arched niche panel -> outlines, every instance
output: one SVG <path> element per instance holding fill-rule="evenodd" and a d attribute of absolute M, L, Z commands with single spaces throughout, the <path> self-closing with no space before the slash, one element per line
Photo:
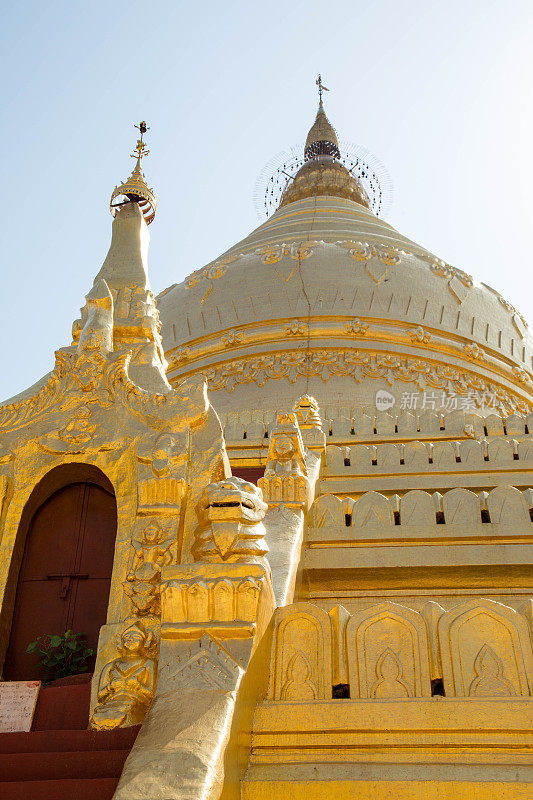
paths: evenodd
<path fill-rule="evenodd" d="M 369 608 L 354 614 L 349 621 L 346 630 L 350 691 L 351 698 L 374 699 L 405 698 L 431 696 L 427 627 L 420 614 L 398 604 L 387 602 Z"/>
<path fill-rule="evenodd" d="M 297 603 L 280 609 L 276 613 L 276 624 L 273 644 L 271 666 L 271 682 L 269 693 L 270 699 L 300 702 L 316 700 L 331 699 L 332 683 L 332 669 L 331 620 L 327 613 L 315 605 L 308 603 Z"/>
<path fill-rule="evenodd" d="M 469 697 L 504 697 L 529 695 L 533 684 L 533 659 L 529 631 L 525 619 L 513 609 L 495 601 L 484 599 L 467 601 L 453 608 L 441 616 L 438 626 L 438 635 L 446 696 Z"/>

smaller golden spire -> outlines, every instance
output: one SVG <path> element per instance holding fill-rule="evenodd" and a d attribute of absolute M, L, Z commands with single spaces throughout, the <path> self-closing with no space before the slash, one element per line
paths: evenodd
<path fill-rule="evenodd" d="M 148 187 L 141 166 L 141 160 L 149 154 L 149 150 L 143 140 L 143 136 L 150 129 L 144 120 L 135 126 L 140 132 L 140 137 L 137 141 L 135 152 L 130 156 L 136 159 L 136 163 L 130 177 L 123 183 L 115 187 L 111 197 L 110 204 L 111 213 L 115 215 L 118 209 L 130 202 L 137 202 L 147 224 L 151 223 L 155 216 L 157 202 L 153 190 Z M 127 199 L 119 202 L 113 202 L 121 196 Z"/>

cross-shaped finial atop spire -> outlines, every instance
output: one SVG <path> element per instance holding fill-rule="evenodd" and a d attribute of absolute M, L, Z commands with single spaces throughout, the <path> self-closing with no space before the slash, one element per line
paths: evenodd
<path fill-rule="evenodd" d="M 320 73 L 316 81 L 317 88 L 318 86 L 319 98 L 320 104 L 322 104 L 322 95 L 323 91 L 329 91 L 329 89 L 323 85 L 321 77 Z"/>

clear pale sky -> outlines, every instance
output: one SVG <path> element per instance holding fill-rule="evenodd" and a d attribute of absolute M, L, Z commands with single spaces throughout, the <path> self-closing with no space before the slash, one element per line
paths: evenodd
<path fill-rule="evenodd" d="M 531 228 L 533 221 L 533 0 L 374 1 L 345 0 L 245 2 L 112 1 L 26 2 L 4 4 L 0 29 L 2 157 L 1 297 L 0 399 L 6 399 L 31 385 L 53 367 L 53 350 L 71 343 L 70 329 L 109 247 L 111 223 L 108 205 L 111 189 L 131 172 L 136 132 L 133 123 L 145 118 L 151 126 L 145 172 L 158 197 L 157 217 L 151 226 L 150 277 L 155 294 L 208 262 L 250 232 L 258 223 L 252 198 L 256 178 L 267 161 L 279 151 L 303 141 L 316 113 L 315 75 L 320 71 L 330 91 L 325 97 L 327 113 L 341 137 L 367 148 L 385 164 L 394 184 L 394 202 L 386 221 L 432 252 L 501 292 L 533 323 Z"/>

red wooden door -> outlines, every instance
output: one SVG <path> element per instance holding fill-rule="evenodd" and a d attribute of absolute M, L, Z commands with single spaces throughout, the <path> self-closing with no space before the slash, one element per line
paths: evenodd
<path fill-rule="evenodd" d="M 27 680 L 38 678 L 37 656 L 25 653 L 27 645 L 41 635 L 63 633 L 69 629 L 86 634 L 90 646 L 96 648 L 100 628 L 106 620 L 117 524 L 115 497 L 95 483 L 72 483 L 59 490 L 44 502 L 33 516 L 27 535 L 23 559 L 19 575 L 10 642 L 3 673 L 6 680 Z"/>

